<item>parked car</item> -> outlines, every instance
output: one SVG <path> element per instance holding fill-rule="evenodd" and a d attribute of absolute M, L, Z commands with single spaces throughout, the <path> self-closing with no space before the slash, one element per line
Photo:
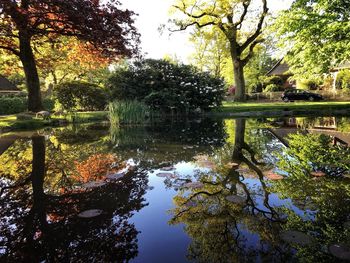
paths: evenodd
<path fill-rule="evenodd" d="M 316 101 L 323 100 L 323 99 L 322 95 L 318 94 L 303 90 L 297 89 L 289 89 L 285 91 L 284 92 L 281 97 L 283 101 L 288 102 L 288 101 L 301 100 Z"/>

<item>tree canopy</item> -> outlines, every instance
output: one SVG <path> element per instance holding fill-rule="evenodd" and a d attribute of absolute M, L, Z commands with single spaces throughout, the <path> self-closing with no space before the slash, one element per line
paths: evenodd
<path fill-rule="evenodd" d="M 255 1 L 228 0 L 212 1 L 200 1 L 178 0 L 173 6 L 174 14 L 175 19 L 171 20 L 178 28 L 174 30 L 185 30 L 193 25 L 198 28 L 202 28 L 210 26 L 224 34 L 226 39 L 229 44 L 229 48 L 233 67 L 236 90 L 236 100 L 241 101 L 245 101 L 245 85 L 243 68 L 249 61 L 253 55 L 255 46 L 263 41 L 261 37 L 265 19 L 268 13 L 267 0 Z"/>
<path fill-rule="evenodd" d="M 350 58 L 350 12 L 349 14 L 350 2 L 343 0 L 338 0 L 334 1 L 326 0 L 295 0 L 290 9 L 282 12 L 276 21 L 274 26 L 277 31 L 280 45 L 284 49 L 287 54 L 285 58 L 294 73 L 298 75 L 303 76 L 328 72 L 329 69 Z"/>

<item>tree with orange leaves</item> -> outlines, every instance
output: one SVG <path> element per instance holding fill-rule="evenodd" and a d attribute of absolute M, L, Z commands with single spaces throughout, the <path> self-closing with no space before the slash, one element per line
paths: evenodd
<path fill-rule="evenodd" d="M 132 17 L 134 13 L 128 10 L 121 10 L 119 1 L 111 1 L 87 0 L 0 0 L 0 48 L 17 56 L 22 63 L 26 79 L 26 83 L 28 91 L 28 110 L 33 111 L 38 111 L 42 109 L 39 77 L 33 44 L 35 41 L 54 40 L 61 36 L 74 37 L 89 44 L 93 49 L 103 53 L 106 57 L 127 56 L 131 56 L 137 52 L 137 45 L 139 40 L 139 36 L 133 25 L 134 21 Z"/>

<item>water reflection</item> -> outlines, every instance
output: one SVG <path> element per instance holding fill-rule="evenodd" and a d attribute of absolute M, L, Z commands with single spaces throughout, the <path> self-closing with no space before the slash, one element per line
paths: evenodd
<path fill-rule="evenodd" d="M 60 157 L 61 152 L 42 136 L 35 136 L 31 138 L 31 143 L 24 143 L 19 146 L 15 145 L 13 151 L 23 145 L 27 148 L 32 148 L 32 158 L 31 171 L 27 174 L 9 173 L 7 184 L 2 186 L 1 193 L 1 250 L 2 260 L 10 262 L 17 260 L 21 262 L 39 262 L 44 261 L 48 262 L 86 260 L 101 262 L 118 261 L 127 261 L 138 255 L 137 236 L 138 232 L 134 225 L 129 223 L 128 219 L 145 205 L 143 196 L 147 187 L 147 178 L 145 173 L 141 172 L 131 173 L 123 178 L 122 182 L 114 183 L 108 183 L 107 185 L 89 190 L 67 190 L 59 195 L 55 188 L 49 188 L 61 183 L 62 175 L 70 174 L 69 167 L 63 168 L 60 175 L 55 174 L 56 178 L 52 178 L 53 172 L 50 168 L 50 162 L 56 163 Z M 103 211 L 102 215 L 94 219 L 83 219 L 76 216 L 82 211 L 96 208 Z M 29 153 L 28 149 L 22 149 L 23 155 L 18 155 L 15 160 L 11 159 L 14 164 L 23 162 L 29 164 L 25 161 Z M 46 180 L 48 182 L 44 188 Z"/>
<path fill-rule="evenodd" d="M 280 148 L 277 153 L 279 161 L 275 168 L 283 175 L 270 182 L 271 176 L 266 176 L 273 163 L 260 162 L 256 159 L 254 150 L 246 141 L 246 121 L 238 118 L 235 127 L 235 140 L 231 148 L 217 150 L 210 159 L 214 164 L 211 172 L 201 174 L 196 178 L 203 184 L 201 188 L 192 189 L 184 188 L 173 198 L 177 206 L 170 212 L 174 215 L 169 224 L 185 223 L 185 231 L 193 240 L 188 249 L 188 258 L 196 262 L 228 262 L 241 261 L 254 262 L 258 261 L 279 262 L 292 261 L 297 258 L 302 261 L 311 262 L 318 260 L 337 262 L 343 256 L 333 257 L 328 248 L 335 244 L 350 244 L 349 223 L 350 188 L 347 180 L 338 176 L 350 171 L 350 149 L 331 144 L 331 139 L 323 135 L 315 135 L 309 136 L 298 134 L 289 137 L 289 148 Z M 325 170 L 325 178 L 318 178 L 310 175 L 313 170 Z M 295 238 L 291 243 L 289 235 L 301 235 L 302 239 Z"/>
<path fill-rule="evenodd" d="M 118 262 L 128 261 L 145 262 L 177 262 L 181 261 L 204 262 L 338 262 L 349 255 L 347 249 L 350 244 L 350 181 L 350 149 L 344 143 L 334 143 L 334 136 L 329 136 L 330 131 L 337 132 L 337 136 L 347 136 L 348 118 L 319 120 L 311 119 L 300 125 L 301 121 L 272 119 L 256 120 L 250 119 L 193 121 L 188 123 L 166 123 L 160 126 L 136 127 L 124 127 L 116 131 L 96 124 L 77 127 L 68 127 L 23 135 L 0 156 L 0 206 L 0 261 L 39 262 L 75 261 Z M 108 180 L 107 174 L 117 175 L 121 170 L 126 170 L 130 163 L 138 167 L 117 180 Z M 96 208 L 102 211 L 101 215 L 89 219 L 78 217 L 80 212 Z M 80 185 L 103 182 L 100 186 L 84 189 Z M 316 129 L 324 133 L 310 132 Z M 284 128 L 289 132 L 281 133 Z"/>

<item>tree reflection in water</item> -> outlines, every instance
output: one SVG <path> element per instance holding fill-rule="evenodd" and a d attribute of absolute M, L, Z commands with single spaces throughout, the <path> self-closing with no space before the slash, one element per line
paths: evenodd
<path fill-rule="evenodd" d="M 328 246 L 334 244 L 350 244 L 349 232 L 350 190 L 349 182 L 344 179 L 329 177 L 315 179 L 305 172 L 311 167 L 298 168 L 297 165 L 310 165 L 320 159 L 313 151 L 306 151 L 309 155 L 309 159 L 298 160 L 288 169 L 288 164 L 293 157 L 291 151 L 300 154 L 300 149 L 286 148 L 279 155 L 280 161 L 277 168 L 284 174 L 285 179 L 277 181 L 268 181 L 263 174 L 272 166 L 256 160 L 254 149 L 246 141 L 245 119 L 236 120 L 235 135 L 235 142 L 232 148 L 224 148 L 216 152 L 212 159 L 216 163 L 212 172 L 199 172 L 196 177 L 205 185 L 199 189 L 183 189 L 173 198 L 176 206 L 172 211 L 173 217 L 169 224 L 185 223 L 185 230 L 193 240 L 188 249 L 188 259 L 198 262 L 284 262 L 297 260 L 303 262 L 340 262 L 328 250 Z M 350 168 L 343 161 L 348 164 L 349 150 L 324 145 L 332 158 L 328 157 L 328 167 L 341 167 L 343 171 Z M 294 230 L 302 232 L 313 238 L 313 243 L 307 246 L 296 243 L 287 242 L 281 237 L 285 230 Z M 303 138 L 298 138 L 299 142 L 308 150 L 312 149 L 312 144 L 303 144 Z M 231 166 L 239 163 L 239 169 Z M 281 199 L 275 198 L 277 193 Z M 273 194 L 274 202 L 270 201 Z M 287 199 L 292 199 L 292 205 Z"/>
<path fill-rule="evenodd" d="M 64 262 L 68 261 L 72 262 L 83 259 L 88 261 L 101 262 L 117 262 L 128 261 L 138 255 L 137 236 L 138 232 L 133 225 L 127 221 L 134 213 L 145 206 L 143 197 L 147 187 L 147 178 L 145 173 L 137 171 L 124 177 L 120 183 L 109 183 L 103 187 L 82 191 L 67 191 L 61 194 L 51 189 L 44 189 L 44 183 L 47 176 L 54 173 L 47 168 L 57 167 L 49 162 L 57 162 L 62 154 L 58 149 L 50 147 L 50 142 L 45 140 L 44 136 L 35 136 L 31 138 L 32 146 L 32 168 L 29 176 L 21 176 L 11 181 L 11 185 L 2 187 L 0 221 L 1 242 L 0 259 L 9 262 L 21 261 L 32 262 Z M 83 219 L 76 216 L 79 212 L 91 209 L 103 209 L 103 214 L 97 218 Z M 55 172 L 60 171 L 62 175 L 69 173 L 69 166 L 65 172 L 61 167 Z M 64 175 L 59 178 L 64 181 Z"/>

